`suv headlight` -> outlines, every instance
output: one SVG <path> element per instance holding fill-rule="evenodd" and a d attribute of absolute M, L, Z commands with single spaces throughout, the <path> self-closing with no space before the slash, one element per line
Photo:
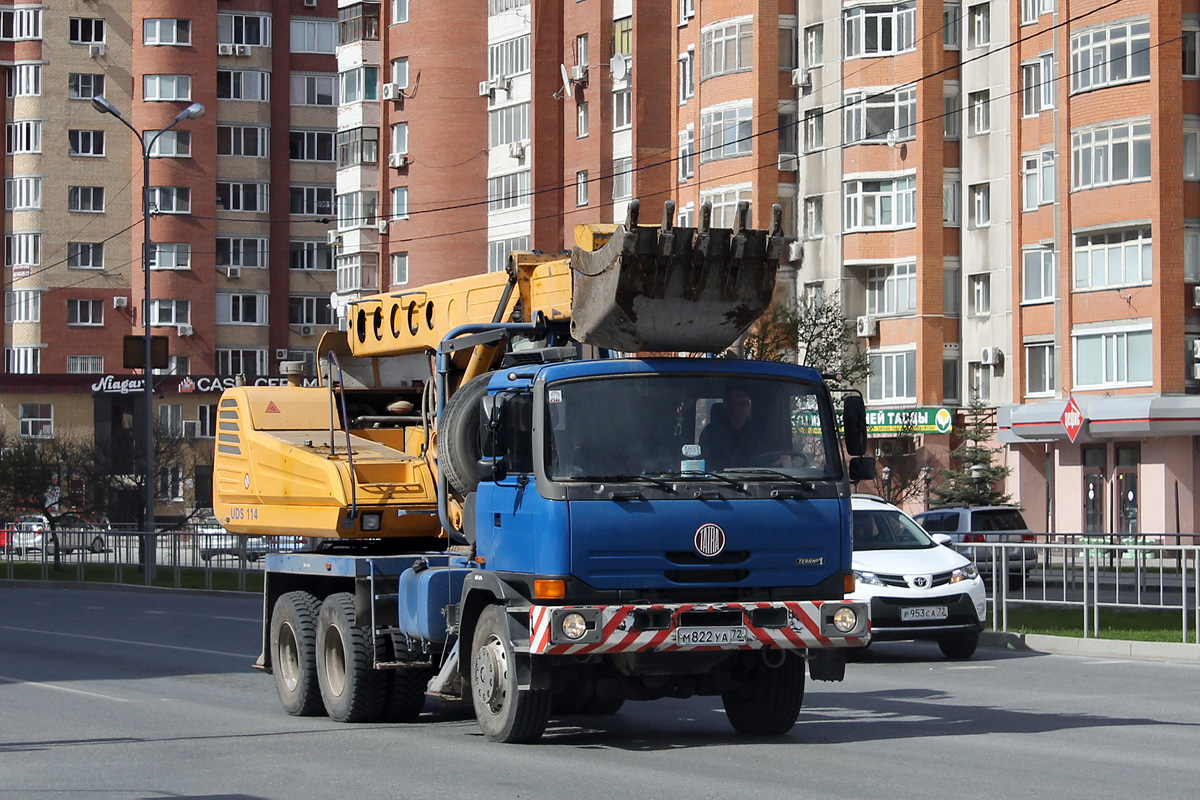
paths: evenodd
<path fill-rule="evenodd" d="M 950 583 L 956 583 L 965 580 L 973 580 L 978 577 L 978 570 L 974 563 L 971 563 L 966 566 L 955 570 L 951 573 Z"/>
<path fill-rule="evenodd" d="M 880 586 L 885 586 L 883 582 L 875 573 L 855 570 L 854 574 L 856 581 L 865 585 Z"/>

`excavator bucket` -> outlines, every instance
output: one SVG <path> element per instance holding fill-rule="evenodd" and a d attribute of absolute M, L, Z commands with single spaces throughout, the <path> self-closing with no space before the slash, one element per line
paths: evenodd
<path fill-rule="evenodd" d="M 571 255 L 573 278 L 572 335 L 578 341 L 622 352 L 717 352 L 731 345 L 768 308 L 772 298 L 777 270 L 784 244 L 781 207 L 774 205 L 772 230 L 747 229 L 748 203 L 740 202 L 734 229 L 710 228 L 711 205 L 703 205 L 699 228 L 673 227 L 674 203 L 668 201 L 661 226 L 638 226 L 638 200 L 630 202 L 627 220 L 601 248 L 590 252 L 576 246 Z"/>

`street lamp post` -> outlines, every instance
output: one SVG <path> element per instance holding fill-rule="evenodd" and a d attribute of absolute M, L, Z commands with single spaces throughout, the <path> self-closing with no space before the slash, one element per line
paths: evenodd
<path fill-rule="evenodd" d="M 94 109 L 103 114 L 112 115 L 131 131 L 141 146 L 143 165 L 143 250 L 142 265 L 144 276 L 144 297 L 142 319 L 144 339 L 143 383 L 145 410 L 144 440 L 145 480 L 145 530 L 152 535 L 155 529 L 155 504 L 153 449 L 153 407 L 151 301 L 151 285 L 150 266 L 153 246 L 150 234 L 150 221 L 152 214 L 150 195 L 150 154 L 158 138 L 181 122 L 203 116 L 205 109 L 201 103 L 193 103 L 179 113 L 169 125 L 153 133 L 148 142 L 129 121 L 124 118 L 116 107 L 102 95 L 92 97 L 91 103 Z M 147 548 L 147 579 L 152 578 L 153 551 Z"/>

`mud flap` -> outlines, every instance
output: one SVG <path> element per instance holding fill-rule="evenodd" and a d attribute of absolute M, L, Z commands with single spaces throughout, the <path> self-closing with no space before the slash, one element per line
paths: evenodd
<path fill-rule="evenodd" d="M 629 203 L 627 220 L 600 249 L 590 252 L 577 246 L 571 254 L 573 301 L 571 329 L 574 339 L 599 347 L 626 352 L 662 351 L 719 352 L 733 343 L 768 307 L 772 299 L 779 260 L 783 252 L 782 213 L 779 205 L 774 206 L 771 231 L 747 228 L 748 202 L 739 202 L 734 229 L 711 228 L 711 205 L 703 205 L 699 228 L 674 228 L 674 202 L 667 202 L 661 226 L 638 226 L 639 201 Z"/>
<path fill-rule="evenodd" d="M 814 680 L 836 682 L 844 681 L 846 662 L 846 651 L 842 648 L 832 648 L 815 651 L 809 651 L 808 660 L 810 677 Z"/>

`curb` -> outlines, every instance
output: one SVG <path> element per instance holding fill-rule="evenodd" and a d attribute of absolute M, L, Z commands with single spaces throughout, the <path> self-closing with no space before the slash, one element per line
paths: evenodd
<path fill-rule="evenodd" d="M 25 588 L 56 589 L 72 591 L 94 590 L 150 594 L 173 593 L 183 593 L 204 596 L 226 598 L 260 598 L 261 592 L 243 592 L 228 590 L 181 588 L 149 586 L 130 584 L 30 580 L 16 580 L 0 579 L 0 588 Z"/>
<path fill-rule="evenodd" d="M 980 646 L 989 648 L 1052 654 L 1183 662 L 1200 664 L 1200 647 L 1194 644 L 1069 637 L 1038 634 L 1027 634 L 986 631 L 980 635 Z"/>

